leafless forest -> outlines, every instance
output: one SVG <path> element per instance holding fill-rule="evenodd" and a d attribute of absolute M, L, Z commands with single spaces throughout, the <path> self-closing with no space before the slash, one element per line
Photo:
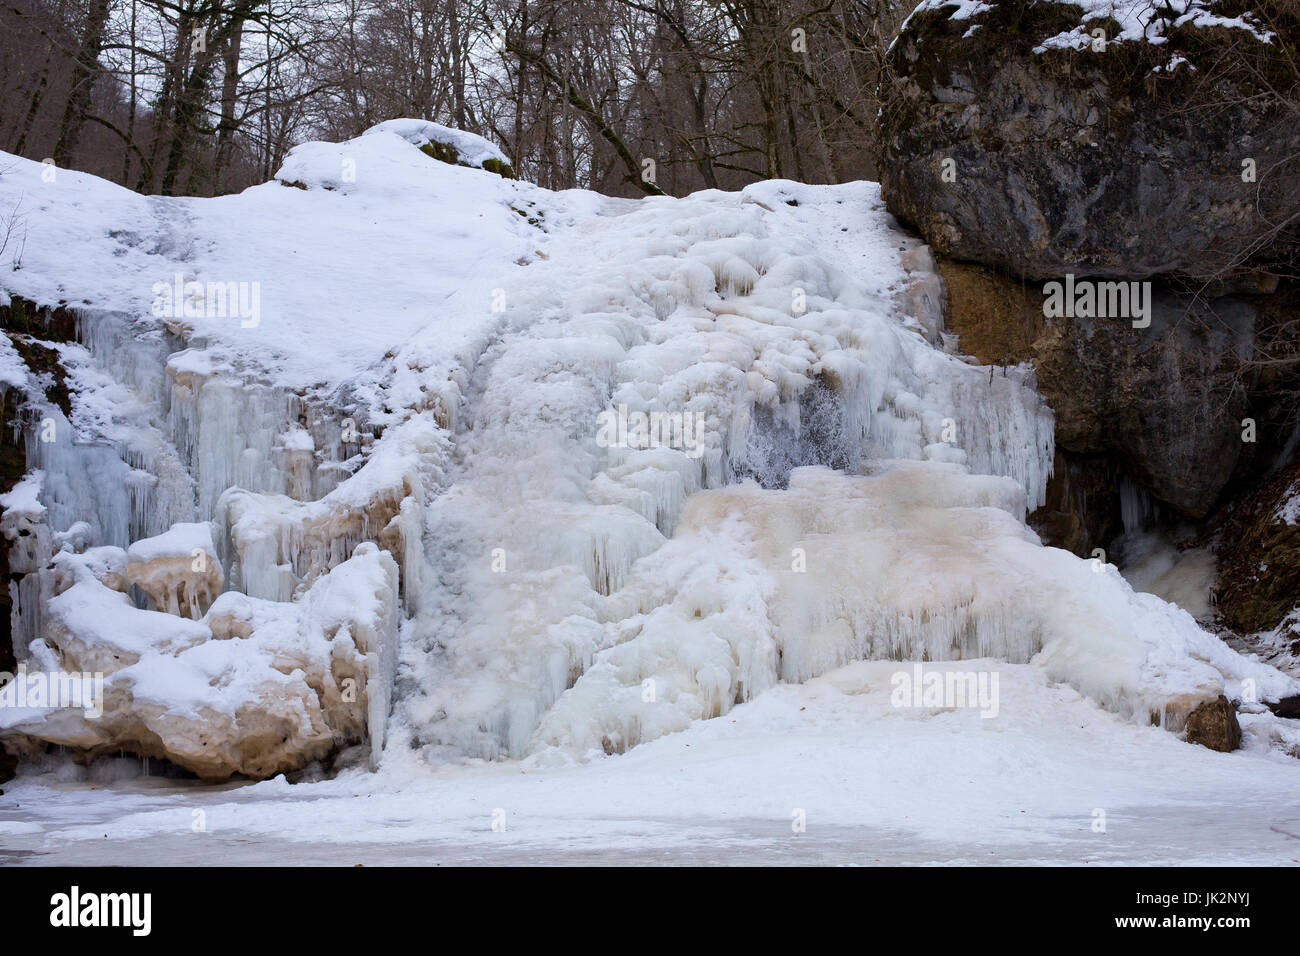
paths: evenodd
<path fill-rule="evenodd" d="M 148 193 L 210 195 L 236 191 L 270 177 L 293 145 L 311 139 L 344 140 L 387 118 L 406 116 L 430 119 L 486 135 L 502 145 L 521 177 L 551 188 L 583 187 L 617 195 L 730 187 L 773 176 L 828 183 L 873 176 L 875 91 L 888 41 L 910 5 L 889 0 L 333 0 L 4 0 L 0 5 L 0 149 L 88 171 Z M 647 158 L 655 162 L 653 183 L 642 174 Z"/>

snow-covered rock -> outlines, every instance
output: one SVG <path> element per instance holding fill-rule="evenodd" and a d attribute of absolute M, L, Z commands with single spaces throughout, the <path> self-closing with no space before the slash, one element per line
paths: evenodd
<path fill-rule="evenodd" d="M 21 574 L 38 570 L 48 549 L 48 529 L 44 521 L 46 509 L 39 499 L 45 475 L 39 470 L 33 470 L 26 475 L 7 493 L 0 496 L 0 532 L 9 545 L 8 572 Z"/>
<path fill-rule="evenodd" d="M 1214 8 L 1226 5 L 1217 0 L 1172 0 L 1161 5 L 1147 0 L 1043 0 L 1045 6 L 1055 5 L 1054 15 L 1066 29 L 1046 37 L 1035 51 L 1057 48 L 1083 49 L 1095 42 L 1091 29 L 1101 26 L 1118 28 L 1105 31 L 1109 42 L 1145 42 L 1157 45 L 1168 41 L 1170 30 L 1184 27 L 1201 28 L 1213 27 L 1242 30 L 1261 42 L 1269 42 L 1272 34 L 1250 13 L 1227 17 Z M 1015 7 L 1018 0 L 921 0 L 908 19 L 932 12 L 944 13 L 953 21 L 972 21 L 968 36 L 980 29 L 982 16 L 999 7 Z"/>
<path fill-rule="evenodd" d="M 222 567 L 213 543 L 211 523 L 207 522 L 177 523 L 162 534 L 132 542 L 127 551 L 126 577 L 130 584 L 139 587 L 158 610 L 198 620 L 221 592 L 223 583 Z"/>
<path fill-rule="evenodd" d="M 0 709 L 0 733 L 47 742 L 75 748 L 87 758 L 124 749 L 167 759 L 207 779 L 223 779 L 235 773 L 260 778 L 298 769 L 343 747 L 369 740 L 375 757 L 383 743 L 397 656 L 398 599 L 397 568 L 389 555 L 365 543 L 349 558 L 317 581 L 299 603 L 264 602 L 232 591 L 219 597 L 202 621 L 134 607 L 127 596 L 97 581 L 98 560 L 65 559 L 79 580 L 50 600 L 47 639 L 39 642 L 44 673 L 77 673 L 105 677 L 99 715 L 61 708 L 31 714 Z"/>
<path fill-rule="evenodd" d="M 442 125 L 434 122 L 414 119 L 396 119 L 383 122 L 366 130 L 365 134 L 390 133 L 398 136 L 435 158 L 445 162 L 484 169 L 510 179 L 515 177 L 508 159 L 500 149 L 482 136 Z"/>

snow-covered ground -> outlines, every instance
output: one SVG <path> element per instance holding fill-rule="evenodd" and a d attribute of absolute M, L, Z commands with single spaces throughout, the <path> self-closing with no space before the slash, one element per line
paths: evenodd
<path fill-rule="evenodd" d="M 17 780 L 0 799 L 0 861 L 10 863 L 194 864 L 681 863 L 775 864 L 784 863 L 1288 864 L 1300 861 L 1300 803 L 1293 757 L 1245 752 L 1225 755 L 1188 745 L 1159 728 L 1136 726 L 1103 711 L 1070 689 L 1048 686 L 1036 668 L 984 660 L 964 665 L 1000 671 L 1003 704 L 996 719 L 951 709 L 895 709 L 889 701 L 894 662 L 857 663 L 801 685 L 780 685 L 723 717 L 591 763 L 549 767 L 537 759 L 431 770 L 390 766 L 376 774 L 353 772 L 328 782 L 207 787 L 143 777 L 110 783 L 113 773 L 138 774 L 138 757 L 101 768 L 99 780 L 70 781 L 71 770 Z M 807 829 L 794 831 L 800 810 Z"/>
<path fill-rule="evenodd" d="M 28 764 L 0 798 L 0 837 L 13 858 L 39 862 L 353 862 L 539 860 L 840 861 L 1288 862 L 1298 855 L 1297 732 L 1258 702 L 1300 692 L 1295 678 L 1230 650 L 1180 608 L 1131 588 L 1114 568 L 1042 547 L 1023 519 L 1042 499 L 1052 459 L 1052 419 L 1028 371 L 971 365 L 939 326 L 937 278 L 926 249 L 894 227 L 872 183 L 820 188 L 770 181 L 741 191 L 633 201 L 546 190 L 433 160 L 415 148 L 419 124 L 401 123 L 343 143 L 299 146 L 273 182 L 221 200 L 144 198 L 80 174 L 0 156 L 0 205 L 24 216 L 25 253 L 2 280 L 10 294 L 78 307 L 82 344 L 58 345 L 72 391 L 71 415 L 42 405 L 54 440 L 28 439 L 30 478 L 6 499 L 2 527 L 23 527 L 30 571 L 16 600 L 18 658 L 35 671 L 106 671 L 103 719 L 51 707 L 0 708 L 0 732 L 102 753 L 87 771 L 54 754 Z M 111 757 L 118 748 L 154 747 L 205 776 L 257 772 L 325 755 L 335 743 L 353 746 L 336 779 L 216 786 L 139 776 L 140 759 Z M 1221 693 L 1242 701 L 1243 752 L 1216 754 L 1178 739 L 1189 710 Z M 981 690 L 979 702 L 908 695 L 916 659 L 942 684 Z M 6 387 L 35 387 L 3 351 Z M 461 136 L 462 155 L 495 157 Z"/>

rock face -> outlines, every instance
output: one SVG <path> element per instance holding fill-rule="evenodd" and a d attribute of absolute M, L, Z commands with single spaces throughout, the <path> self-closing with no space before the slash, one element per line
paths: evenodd
<path fill-rule="evenodd" d="M 1187 740 L 1220 752 L 1232 752 L 1241 746 L 1242 733 L 1234 706 L 1221 694 L 1216 700 L 1204 702 L 1189 714 L 1186 727 Z"/>
<path fill-rule="evenodd" d="M 1084 20 L 1084 10 L 1070 3 L 1009 0 L 974 5 L 927 0 L 910 16 L 889 54 L 890 76 L 882 84 L 882 192 L 890 212 L 912 225 L 943 255 L 992 265 L 1009 274 L 1034 279 L 1079 275 L 1138 278 L 1159 275 L 1214 276 L 1266 226 L 1300 210 L 1300 188 L 1293 158 L 1300 149 L 1300 125 L 1268 86 L 1284 73 L 1300 39 L 1300 7 L 1266 1 L 1250 3 L 1245 28 L 1215 25 L 1210 13 L 1236 18 L 1242 2 L 1194 2 L 1198 15 L 1166 20 L 1148 11 L 1147 35 L 1163 38 L 1158 44 L 1129 38 L 1134 24 L 1101 17 Z M 1252 262 L 1267 263 L 1267 246 Z"/>
<path fill-rule="evenodd" d="M 1219 555 L 1223 585 L 1218 595 L 1218 606 L 1225 623 L 1243 634 L 1273 629 L 1300 601 L 1300 505 L 1287 507 L 1294 500 L 1300 501 L 1300 460 L 1293 460 L 1290 464 L 1271 475 L 1250 495 L 1235 508 L 1220 536 Z"/>
<path fill-rule="evenodd" d="M 937 265 L 946 287 L 949 307 L 946 327 L 960 336 L 959 351 L 976 357 L 981 364 L 1000 365 L 1032 361 L 1034 343 L 1045 331 L 1047 323 L 1042 306 L 1041 284 L 1014 279 L 986 266 L 942 258 Z"/>
<path fill-rule="evenodd" d="M 1114 465 L 1103 457 L 1072 454 L 1057 446 L 1053 474 L 1047 486 L 1045 504 L 1030 515 L 1028 521 L 1046 543 L 1081 556 L 1093 556 L 1096 549 L 1105 550 L 1111 541 L 1123 532 L 1122 513 L 1117 493 L 1118 479 Z"/>
<path fill-rule="evenodd" d="M 1150 328 L 1134 329 L 1128 321 L 1109 319 L 1060 319 L 1052 321 L 1032 349 L 1040 386 L 1056 415 L 1058 445 L 1075 452 L 1104 455 L 1180 515 L 1198 520 L 1208 513 L 1232 474 L 1243 445 L 1242 423 L 1248 409 L 1248 392 L 1243 386 L 1242 366 L 1252 357 L 1255 310 L 1245 301 L 1221 299 L 1210 305 L 1196 305 L 1156 294 Z"/>
<path fill-rule="evenodd" d="M 1118 475 L 1128 476 L 1183 518 L 1204 518 L 1225 487 L 1243 450 L 1242 421 L 1248 415 L 1250 374 L 1242 374 L 1254 351 L 1256 310 L 1246 299 L 1222 298 L 1201 303 L 1153 290 L 1150 325 L 1134 329 L 1131 320 L 1045 317 L 1043 285 L 1014 279 L 987 268 L 947 260 L 942 266 L 950 305 L 949 328 L 959 336 L 959 348 L 993 364 L 1033 362 L 1040 390 L 1056 415 L 1056 441 L 1068 473 L 1056 478 L 1057 494 L 1049 487 L 1048 500 L 1090 487 L 1102 492 L 1108 482 L 1113 497 Z M 1087 538 L 1104 546 L 1104 510 L 1093 507 L 1093 534 L 1081 537 L 1082 527 L 1071 527 L 1068 540 L 1052 536 L 1053 542 L 1073 550 Z M 1072 480 L 1071 491 L 1058 486 Z"/>
<path fill-rule="evenodd" d="M 1300 46 L 1300 7 L 1292 0 L 1185 0 L 1177 4 L 1043 0 L 921 0 L 891 48 L 881 89 L 882 195 L 891 213 L 917 229 L 938 254 L 949 306 L 947 325 L 962 351 L 992 365 L 1030 363 L 1056 420 L 1054 472 L 1042 506 L 1029 520 L 1045 541 L 1086 557 L 1136 527 L 1185 525 L 1218 557 L 1217 622 L 1241 634 L 1272 632 L 1269 641 L 1294 640 L 1300 623 L 1300 484 L 1296 447 L 1300 377 L 1300 297 L 1294 277 L 1300 257 L 1300 125 L 1293 121 Z M 1149 325 L 1136 314 L 1044 310 L 1050 284 L 1140 283 L 1150 298 Z"/>

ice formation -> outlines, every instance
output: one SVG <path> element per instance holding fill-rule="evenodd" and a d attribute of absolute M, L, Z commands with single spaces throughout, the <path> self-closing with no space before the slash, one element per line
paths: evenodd
<path fill-rule="evenodd" d="M 640 562 L 619 597 L 617 634 L 542 721 L 533 744 L 616 751 L 722 713 L 779 682 L 802 682 L 856 660 L 953 660 L 993 657 L 1013 663 L 1037 662 L 1053 681 L 1066 682 L 1119 714 L 1179 727 L 1193 706 L 1222 692 L 1241 698 L 1242 688 L 1272 699 L 1293 684 L 1270 667 L 1240 657 L 1198 626 L 1191 616 L 1150 595 L 1134 593 L 1115 568 L 1042 546 L 1021 521 L 1023 490 L 1009 479 L 972 475 L 960 466 L 910 461 L 871 462 L 864 476 L 850 476 L 821 467 L 797 469 L 785 491 L 741 485 L 693 496 L 671 543 Z"/>
<path fill-rule="evenodd" d="M 125 577 L 130 584 L 140 588 L 148 597 L 155 608 L 173 615 L 181 615 L 198 620 L 220 593 L 224 582 L 221 565 L 213 544 L 211 526 L 208 522 L 176 523 L 163 534 L 134 541 L 126 551 Z"/>
<path fill-rule="evenodd" d="M 105 672 L 104 718 L 57 711 L 0 714 L 0 733 L 14 746 L 64 743 L 90 756 L 123 748 L 167 758 L 204 776 L 271 775 L 361 745 L 372 763 L 413 754 L 426 761 L 618 750 L 717 715 L 781 682 L 802 682 L 854 660 L 992 658 L 1035 665 L 1122 715 L 1175 727 L 1200 700 L 1251 685 L 1262 697 L 1296 692 L 1293 681 L 1231 652 L 1177 607 L 1131 590 L 1112 568 L 1041 546 L 1023 520 L 1043 499 L 1053 457 L 1053 422 L 1028 367 L 977 367 L 955 352 L 943 328 L 943 287 L 927 249 L 894 228 L 872 183 L 819 188 L 769 181 L 738 192 L 628 201 L 547 190 L 432 160 L 417 149 L 419 123 L 400 120 L 346 143 L 298 147 L 272 183 L 217 200 L 143 198 L 71 171 L 52 189 L 24 159 L 0 177 L 0 198 L 38 196 L 24 269 L 4 279 L 12 293 L 38 302 L 77 301 L 78 343 L 58 346 L 73 399 L 65 416 L 0 349 L 0 385 L 23 392 L 28 477 L 6 497 L 0 527 L 10 544 L 15 644 L 31 667 Z M 153 316 L 147 290 L 177 273 L 187 281 L 262 281 L 263 314 L 254 328 L 224 315 Z"/>
<path fill-rule="evenodd" d="M 125 556 L 112 546 L 53 556 L 46 628 L 30 649 L 37 671 L 104 675 L 102 714 L 64 708 L 36 711 L 0 708 L 0 730 L 71 747 L 89 756 L 126 750 L 167 759 L 206 778 L 221 779 L 236 771 L 256 778 L 296 768 L 348 746 L 369 741 L 376 754 L 384 741 L 396 655 L 398 617 L 396 564 L 369 541 L 291 604 L 262 601 L 230 590 L 218 598 L 201 621 L 136 607 L 120 589 Z"/>

